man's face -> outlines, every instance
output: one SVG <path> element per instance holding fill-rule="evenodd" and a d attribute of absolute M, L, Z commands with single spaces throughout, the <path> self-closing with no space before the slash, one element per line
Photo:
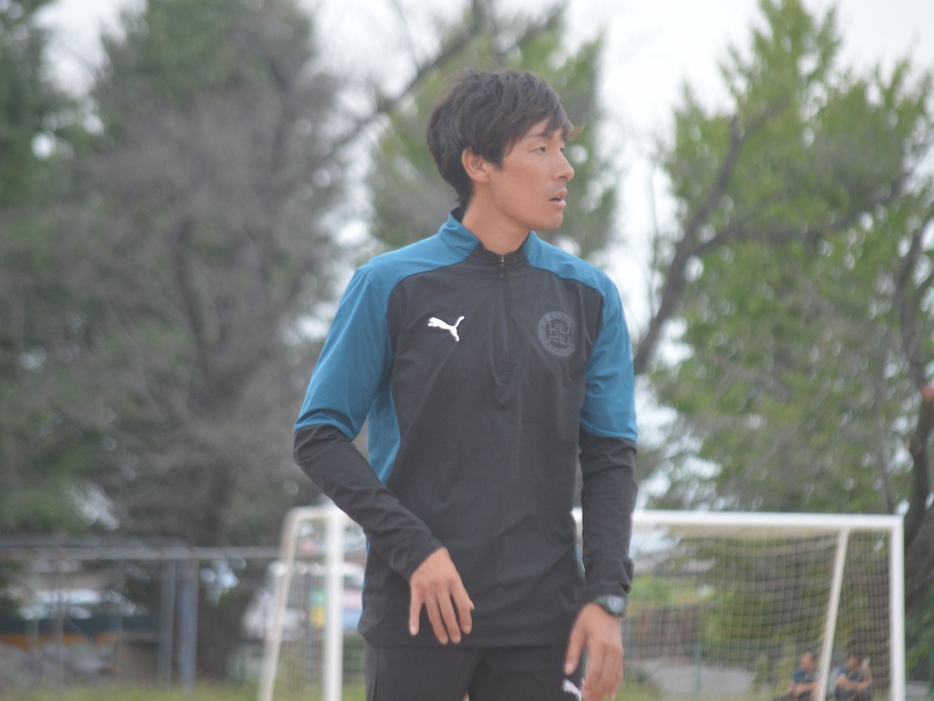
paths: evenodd
<path fill-rule="evenodd" d="M 574 175 L 574 171 L 564 154 L 565 141 L 561 130 L 548 131 L 548 120 L 544 120 L 529 129 L 512 147 L 504 157 L 500 166 L 492 170 L 490 176 L 490 189 L 494 203 L 501 214 L 525 230 L 549 231 L 558 228 L 563 222 L 567 191 L 566 184 Z"/>
<path fill-rule="evenodd" d="M 852 655 L 847 657 L 846 662 L 847 666 L 851 671 L 855 671 L 860 665 L 859 659 L 855 656 Z"/>
<path fill-rule="evenodd" d="M 802 655 L 801 660 L 801 665 L 806 671 L 811 672 L 814 667 L 814 658 L 812 654 L 807 652 Z"/>

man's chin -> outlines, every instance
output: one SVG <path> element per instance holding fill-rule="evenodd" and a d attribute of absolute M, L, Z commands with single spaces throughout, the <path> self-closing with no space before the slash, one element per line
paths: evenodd
<path fill-rule="evenodd" d="M 535 231 L 546 232 L 557 230 L 562 226 L 564 219 L 563 214 L 558 218 L 550 218 L 549 220 L 542 222 L 540 226 L 536 227 L 533 227 Z"/>

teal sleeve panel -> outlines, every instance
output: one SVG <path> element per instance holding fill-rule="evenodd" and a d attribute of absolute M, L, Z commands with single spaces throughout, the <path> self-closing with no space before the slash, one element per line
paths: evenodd
<path fill-rule="evenodd" d="M 388 386 L 392 365 L 392 351 L 386 319 L 386 310 L 389 291 L 371 280 L 367 269 L 359 269 L 353 276 L 343 296 L 310 382 L 295 428 L 325 423 L 335 426 L 351 441 L 358 435 L 378 393 Z"/>
<path fill-rule="evenodd" d="M 394 351 L 387 320 L 388 305 L 393 289 L 407 277 L 457 264 L 465 259 L 477 245 L 478 240 L 438 235 L 374 258 L 355 272 L 341 300 L 313 374 L 295 427 L 295 431 L 308 426 L 326 423 L 335 426 L 351 441 L 358 435 L 365 420 L 369 419 L 369 461 L 382 483 L 387 483 L 394 465 L 400 437 L 391 385 Z M 441 230 L 442 234 L 459 228 L 460 224 L 451 217 Z"/>
<path fill-rule="evenodd" d="M 638 440 L 634 395 L 634 376 L 631 343 L 623 310 L 617 288 L 607 279 L 603 289 L 604 295 L 603 324 L 587 365 L 587 383 L 585 400 L 581 417 L 581 425 L 589 433 L 596 436 L 623 438 L 635 444 Z"/>

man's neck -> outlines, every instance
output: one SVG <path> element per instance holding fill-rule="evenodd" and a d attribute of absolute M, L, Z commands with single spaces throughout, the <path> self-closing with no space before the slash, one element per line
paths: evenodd
<path fill-rule="evenodd" d="M 523 227 L 494 208 L 484 207 L 482 202 L 477 202 L 475 197 L 468 205 L 461 221 L 464 227 L 476 236 L 487 250 L 500 255 L 506 255 L 519 249 L 528 237 L 529 230 Z"/>

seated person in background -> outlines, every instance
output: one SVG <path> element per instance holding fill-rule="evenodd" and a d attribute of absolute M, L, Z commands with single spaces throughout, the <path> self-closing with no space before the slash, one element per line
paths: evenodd
<path fill-rule="evenodd" d="M 871 701 L 873 693 L 872 683 L 873 681 L 867 658 L 861 664 L 858 657 L 853 651 L 847 654 L 845 665 L 838 670 L 835 693 L 835 700 L 840 701 Z"/>
<path fill-rule="evenodd" d="M 809 650 L 801 655 L 800 665 L 793 675 L 792 679 L 789 683 L 786 693 L 779 701 L 811 701 L 812 694 L 819 684 L 816 674 L 815 660 L 814 656 Z"/>

